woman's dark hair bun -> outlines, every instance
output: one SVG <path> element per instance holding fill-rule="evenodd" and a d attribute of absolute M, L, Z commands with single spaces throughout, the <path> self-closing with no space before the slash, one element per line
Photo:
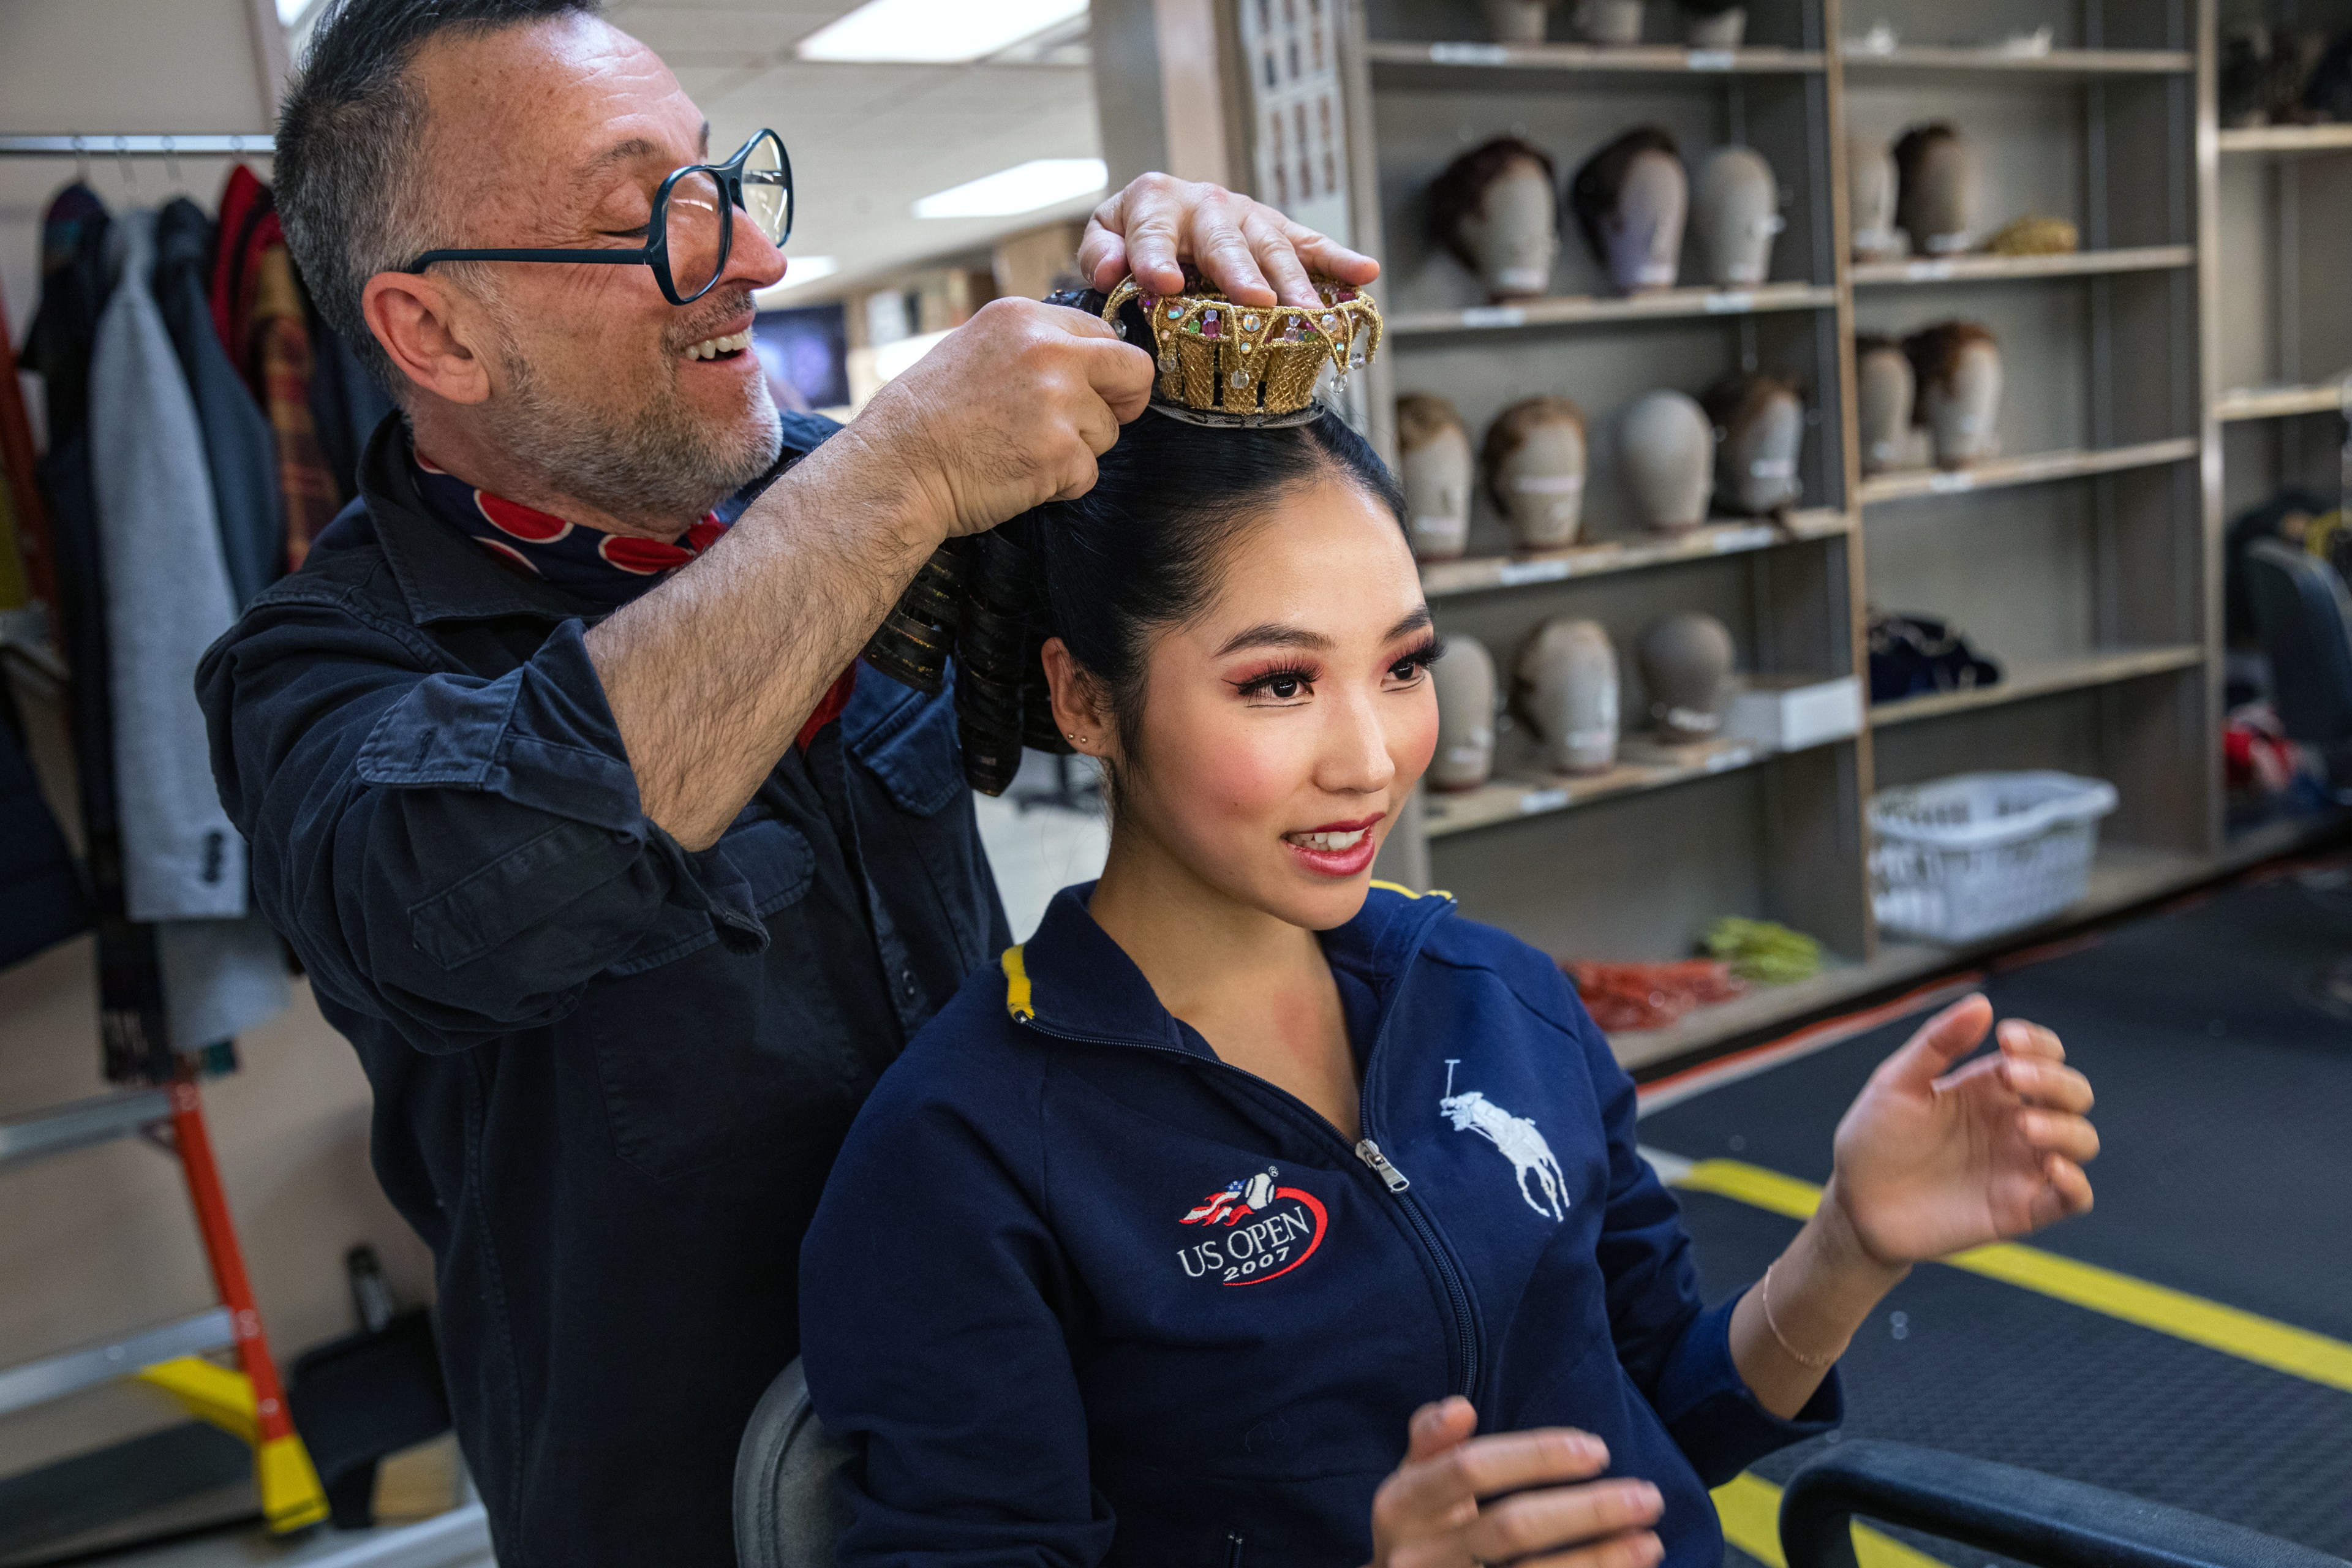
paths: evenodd
<path fill-rule="evenodd" d="M 1357 483 L 1404 525 L 1404 497 L 1368 444 L 1333 413 L 1296 426 L 1249 429 L 1206 427 L 1147 412 L 1125 427 L 1115 446 L 1098 459 L 1097 484 L 1084 497 L 1045 504 L 986 533 L 950 542 L 923 568 L 866 649 L 866 661 L 899 680 L 936 694 L 948 683 L 950 658 L 965 776 L 976 791 L 1000 795 L 1018 771 L 1024 747 L 1055 753 L 1071 750 L 1055 722 L 1040 651 L 1048 637 L 1062 637 L 1076 662 L 1100 685 L 1130 758 L 1135 752 L 1149 636 L 1197 612 L 1215 590 L 1223 552 L 1239 528 L 1258 519 L 1280 490 L 1328 475 Z M 1094 290 L 1051 295 L 1050 301 L 1100 313 L 1107 298 Z M 1121 313 L 1129 342 L 1150 344 L 1150 321 L 1134 306 Z"/>

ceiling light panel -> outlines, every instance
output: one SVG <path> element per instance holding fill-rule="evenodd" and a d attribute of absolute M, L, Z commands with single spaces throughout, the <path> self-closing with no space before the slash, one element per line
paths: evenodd
<path fill-rule="evenodd" d="M 877 0 L 869 1 L 801 41 L 795 52 L 803 59 L 835 61 L 908 61 L 950 63 L 980 59 L 1086 14 L 1087 0 Z"/>
<path fill-rule="evenodd" d="M 916 217 L 940 219 L 1015 216 L 1098 193 L 1107 184 L 1108 168 L 1100 158 L 1049 158 L 1034 160 L 921 198 L 912 205 Z"/>

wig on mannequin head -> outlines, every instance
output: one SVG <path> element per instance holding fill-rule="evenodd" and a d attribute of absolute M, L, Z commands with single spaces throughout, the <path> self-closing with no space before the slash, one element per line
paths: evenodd
<path fill-rule="evenodd" d="M 1673 285 L 1688 205 L 1688 189 L 1676 142 L 1669 132 L 1655 125 L 1632 129 L 1593 154 L 1577 172 L 1570 185 L 1570 204 L 1580 230 L 1592 256 L 1622 291 Z M 1639 191 L 1643 211 L 1628 211 L 1629 187 Z M 1654 170 L 1658 176 L 1654 191 L 1642 175 Z"/>
<path fill-rule="evenodd" d="M 1683 41 L 1692 47 L 1727 49 L 1739 47 L 1744 41 L 1748 11 L 1743 0 L 1677 0 Z"/>
<path fill-rule="evenodd" d="M 1700 402 L 1716 431 L 1717 465 L 1716 498 L 1727 510 L 1752 516 L 1776 516 L 1792 508 L 1802 494 L 1799 466 L 1805 425 L 1804 403 L 1795 383 L 1769 374 L 1735 374 L 1717 382 L 1704 394 Z"/>
<path fill-rule="evenodd" d="M 1924 255 L 1947 255 L 1964 250 L 1972 243 L 1977 220 L 1978 178 L 1974 152 L 1952 125 L 1938 121 L 1912 127 L 1898 140 L 1894 150 L 1899 184 L 1895 224 L 1909 235 L 1913 251 Z"/>
<path fill-rule="evenodd" d="M 1916 401 L 1916 374 L 1901 342 L 1885 336 L 1863 333 L 1855 341 L 1858 418 L 1862 472 L 1867 476 L 1895 468 L 1903 463 Z"/>
<path fill-rule="evenodd" d="M 1928 328 L 1906 339 L 1903 347 L 1913 366 L 1916 389 L 1914 423 L 1930 430 L 1939 468 L 1957 469 L 1998 454 L 1997 417 L 2001 390 L 2001 362 L 1996 334 L 1980 323 L 1955 320 Z"/>
<path fill-rule="evenodd" d="M 1428 194 L 1428 237 L 1433 247 L 1454 256 L 1499 299 L 1539 295 L 1546 290 L 1557 247 L 1556 171 L 1550 157 L 1532 143 L 1512 135 L 1491 140 L 1460 155 L 1433 182 Z M 1488 254 L 1480 254 L 1480 233 L 1500 216 L 1490 209 L 1488 198 L 1499 181 L 1522 172 L 1539 175 L 1547 212 L 1531 213 L 1518 246 L 1496 246 L 1489 236 Z M 1527 255 L 1503 254 L 1523 246 Z"/>
<path fill-rule="evenodd" d="M 1488 429 L 1481 457 L 1489 496 L 1513 529 L 1517 547 L 1524 550 L 1561 548 L 1575 543 L 1581 532 L 1583 501 L 1589 466 L 1586 418 L 1575 402 L 1561 396 L 1544 395 L 1524 400 L 1505 410 Z"/>
<path fill-rule="evenodd" d="M 1475 477 L 1473 455 L 1467 428 L 1452 402 L 1433 395 L 1406 392 L 1397 399 L 1397 419 L 1402 484 L 1409 508 L 1411 542 L 1417 560 L 1444 560 L 1458 557 L 1466 545 Z"/>

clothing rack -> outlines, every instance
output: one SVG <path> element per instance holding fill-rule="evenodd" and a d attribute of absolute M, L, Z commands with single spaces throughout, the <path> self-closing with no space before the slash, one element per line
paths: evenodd
<path fill-rule="evenodd" d="M 174 134 L 138 133 L 110 134 L 105 133 L 0 135 L 0 156 L 90 157 L 110 154 L 121 156 L 230 155 L 263 155 L 274 153 L 274 137 L 267 132 Z"/>

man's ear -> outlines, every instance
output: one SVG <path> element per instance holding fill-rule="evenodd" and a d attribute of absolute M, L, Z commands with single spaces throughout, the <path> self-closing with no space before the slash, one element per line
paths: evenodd
<path fill-rule="evenodd" d="M 363 287 L 362 310 L 367 325 L 400 372 L 420 389 L 453 404 L 472 405 L 486 401 L 492 390 L 485 358 L 477 351 L 467 320 L 478 313 L 466 310 L 467 301 L 431 276 L 384 271 L 371 278 Z"/>
<path fill-rule="evenodd" d="M 1055 722 L 1066 740 L 1081 753 L 1099 758 L 1110 757 L 1116 749 L 1112 719 L 1099 681 L 1079 665 L 1061 637 L 1053 637 L 1044 643 L 1041 655 L 1052 694 Z"/>

